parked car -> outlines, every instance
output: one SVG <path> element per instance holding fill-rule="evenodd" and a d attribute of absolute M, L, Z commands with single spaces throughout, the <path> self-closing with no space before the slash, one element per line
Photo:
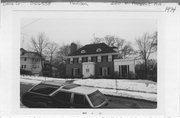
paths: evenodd
<path fill-rule="evenodd" d="M 107 106 L 108 102 L 108 101 L 105 95 L 104 95 L 97 89 L 91 87 L 83 86 L 75 84 L 70 83 L 56 82 L 47 81 L 45 82 L 41 82 L 41 83 L 36 85 L 22 95 L 21 100 L 22 104 L 28 107 L 33 108 L 96 108 L 103 107 Z"/>

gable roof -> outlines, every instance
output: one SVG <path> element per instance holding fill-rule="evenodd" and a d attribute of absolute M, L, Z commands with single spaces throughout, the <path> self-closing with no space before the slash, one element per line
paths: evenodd
<path fill-rule="evenodd" d="M 21 53 L 22 52 L 20 56 L 23 57 L 28 57 L 41 58 L 41 55 L 40 54 L 36 52 L 28 51 L 22 48 L 20 48 Z"/>
<path fill-rule="evenodd" d="M 94 54 L 98 54 L 109 53 L 113 53 L 117 51 L 114 51 L 112 47 L 110 47 L 104 43 L 99 43 L 97 44 L 89 44 L 82 47 L 76 51 L 68 55 L 69 56 L 85 55 Z M 98 48 L 99 51 L 97 51 Z"/>
<path fill-rule="evenodd" d="M 38 53 L 34 52 L 27 52 L 20 57 L 33 57 L 40 58 L 41 57 Z"/>

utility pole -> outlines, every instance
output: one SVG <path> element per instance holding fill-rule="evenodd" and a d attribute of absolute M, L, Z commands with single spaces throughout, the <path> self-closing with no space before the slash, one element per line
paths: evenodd
<path fill-rule="evenodd" d="M 95 33 L 93 33 L 93 38 L 95 41 Z"/>

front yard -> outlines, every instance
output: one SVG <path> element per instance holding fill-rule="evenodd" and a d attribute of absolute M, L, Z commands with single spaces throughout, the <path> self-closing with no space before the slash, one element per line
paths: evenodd
<path fill-rule="evenodd" d="M 146 80 L 130 80 L 122 79 L 118 80 L 112 79 L 74 79 L 68 78 L 70 79 L 58 78 L 39 77 L 29 76 L 21 76 L 21 83 L 26 84 L 36 84 L 42 81 L 47 81 L 68 80 L 73 80 L 74 82 L 74 83 L 82 85 L 94 87 L 98 88 L 101 92 L 107 95 L 115 96 L 119 96 L 123 97 L 140 99 L 145 100 L 151 101 L 153 102 L 157 102 L 157 83 L 152 81 Z"/>

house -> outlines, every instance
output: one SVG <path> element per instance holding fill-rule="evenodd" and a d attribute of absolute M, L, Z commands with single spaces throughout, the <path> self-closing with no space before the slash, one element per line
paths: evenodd
<path fill-rule="evenodd" d="M 27 71 L 34 75 L 40 75 L 42 71 L 42 69 L 41 58 L 39 54 L 35 52 L 26 51 L 25 49 L 21 48 L 20 51 L 20 69 L 26 71 Z M 42 62 L 43 64 L 43 61 Z"/>
<path fill-rule="evenodd" d="M 135 64 L 133 59 L 120 59 L 120 55 L 118 52 L 116 47 L 110 47 L 104 43 L 100 43 L 96 44 L 89 44 L 84 46 L 79 49 L 77 49 L 77 47 L 75 44 L 71 44 L 71 52 L 66 58 L 66 76 L 69 77 L 83 77 L 81 78 L 96 77 L 100 78 L 103 77 L 113 77 L 116 75 L 115 74 L 120 78 L 130 78 L 130 74 L 135 73 Z"/>

